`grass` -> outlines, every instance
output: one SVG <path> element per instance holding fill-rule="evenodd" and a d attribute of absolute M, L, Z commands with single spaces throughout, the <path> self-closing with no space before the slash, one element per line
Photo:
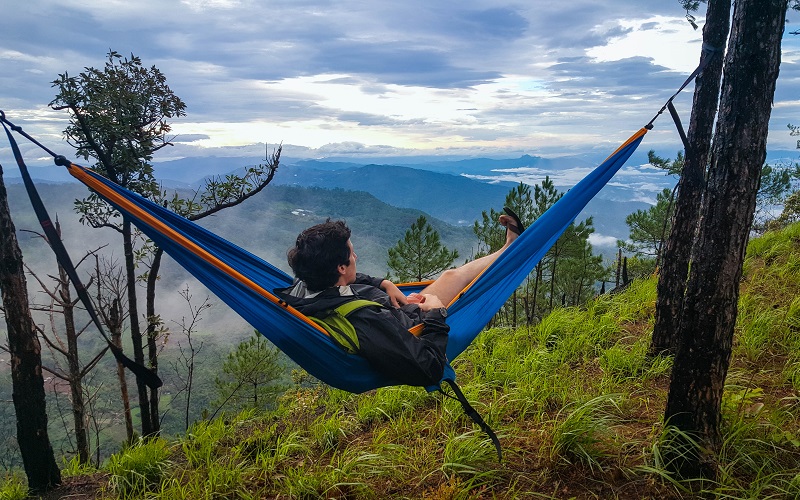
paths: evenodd
<path fill-rule="evenodd" d="M 2 483 L 0 486 L 0 500 L 23 500 L 28 498 L 28 490 L 24 476 L 18 473 L 14 473 L 12 474 L 8 474 L 2 478 Z"/>
<path fill-rule="evenodd" d="M 452 362 L 465 395 L 500 436 L 505 460 L 499 464 L 491 441 L 464 415 L 459 403 L 419 388 L 393 387 L 356 395 L 319 385 L 287 392 L 276 411 L 266 414 L 246 412 L 197 423 L 179 440 L 142 442 L 115 455 L 100 471 L 84 470 L 76 463 L 65 464 L 65 484 L 93 480 L 91 498 L 160 498 L 164 499 L 257 498 L 537 498 L 618 499 L 707 497 L 717 499 L 800 498 L 800 257 L 800 225 L 751 242 L 741 290 L 733 353 L 722 404 L 723 445 L 717 460 L 719 475 L 715 483 L 678 481 L 668 473 L 668 462 L 693 451 L 692 438 L 662 424 L 672 359 L 646 357 L 653 321 L 655 279 L 638 281 L 618 295 L 599 297 L 583 308 L 559 309 L 534 327 L 492 329 L 482 333 L 464 354 Z M 0 488 L 0 499 L 24 498 L 24 485 L 19 477 L 7 477 Z"/>

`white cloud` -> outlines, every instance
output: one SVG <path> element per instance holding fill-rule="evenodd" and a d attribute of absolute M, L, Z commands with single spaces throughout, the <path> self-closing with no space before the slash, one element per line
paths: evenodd
<path fill-rule="evenodd" d="M 601 62 L 616 61 L 630 57 L 645 56 L 653 59 L 655 64 L 674 70 L 690 74 L 697 65 L 699 58 L 698 48 L 702 42 L 702 17 L 698 29 L 694 30 L 684 18 L 680 17 L 653 16 L 648 18 L 631 20 L 623 19 L 615 22 L 628 31 L 621 35 L 610 39 L 606 45 L 593 47 L 587 50 L 587 55 Z"/>
<path fill-rule="evenodd" d="M 588 238 L 589 243 L 596 247 L 616 247 L 618 238 L 611 236 L 605 236 L 598 233 L 592 233 Z"/>
<path fill-rule="evenodd" d="M 528 153 L 542 155 L 611 151 L 632 132 L 648 121 L 697 63 L 701 32 L 690 28 L 679 5 L 659 0 L 588 1 L 520 4 L 506 0 L 440 4 L 419 0 L 403 2 L 369 2 L 309 0 L 143 0 L 139 2 L 79 0 L 30 0 L 4 12 L 0 27 L 6 35 L 0 43 L 0 58 L 6 71 L 0 77 L 5 106 L 27 116 L 53 99 L 50 83 L 60 72 L 78 73 L 86 66 L 102 67 L 108 49 L 137 56 L 161 69 L 173 89 L 187 104 L 187 116 L 175 121 L 175 130 L 182 134 L 205 134 L 208 138 L 193 144 L 203 148 L 240 147 L 265 141 L 312 149 L 331 144 L 356 142 L 369 146 L 430 152 L 451 151 L 478 154 Z M 800 114 L 797 96 L 799 40 L 787 36 L 773 118 L 775 125 L 769 144 L 794 148 L 784 124 Z M 647 147 L 677 151 L 681 144 L 668 119 L 662 118 L 646 138 Z M 691 86 L 676 101 L 687 120 Z M 36 135 L 49 125 L 35 120 L 27 128 Z M 43 24 L 37 12 L 59 13 Z"/>

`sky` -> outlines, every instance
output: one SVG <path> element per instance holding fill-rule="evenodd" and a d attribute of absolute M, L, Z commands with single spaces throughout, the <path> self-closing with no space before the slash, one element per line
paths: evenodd
<path fill-rule="evenodd" d="M 4 0 L 0 42 L 0 107 L 10 120 L 61 153 L 69 146 L 60 137 L 69 116 L 47 106 L 56 94 L 50 83 L 61 73 L 76 75 L 88 67 L 102 68 L 108 50 L 139 56 L 145 65 L 160 68 L 172 90 L 187 104 L 186 115 L 173 120 L 174 146 L 160 151 L 155 161 L 196 156 L 258 156 L 267 145 L 283 144 L 285 157 L 308 158 L 432 155 L 443 157 L 516 157 L 523 154 L 549 156 L 610 151 L 653 117 L 699 62 L 705 4 L 695 15 L 700 28 L 694 31 L 677 0 L 574 0 L 567 2 L 480 0 L 277 0 Z M 800 13 L 790 10 L 783 45 L 783 57 L 771 122 L 769 150 L 794 150 L 798 138 L 789 136 L 787 123 L 800 123 L 800 36 L 789 33 L 800 28 Z M 670 153 L 681 149 L 680 141 L 666 112 L 646 139 L 647 147 Z M 675 102 L 688 127 L 693 84 Z M 0 156 L 7 158 L 8 146 L 0 140 Z"/>

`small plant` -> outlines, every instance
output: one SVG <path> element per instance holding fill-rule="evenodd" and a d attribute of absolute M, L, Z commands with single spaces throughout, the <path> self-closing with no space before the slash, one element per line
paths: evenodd
<path fill-rule="evenodd" d="M 357 402 L 356 412 L 357 420 L 364 425 L 370 425 L 374 423 L 399 417 L 406 412 L 412 412 L 417 408 L 422 406 L 431 399 L 423 389 L 406 386 L 396 386 L 379 389 L 372 395 L 359 398 Z"/>
<path fill-rule="evenodd" d="M 166 442 L 162 439 L 142 440 L 136 444 L 113 455 L 109 459 L 106 469 L 110 473 L 109 483 L 121 498 L 141 498 L 161 482 L 168 467 L 169 463 L 167 459 L 169 452 Z"/>
<path fill-rule="evenodd" d="M 614 382 L 635 381 L 641 382 L 655 378 L 668 373 L 672 365 L 672 358 L 663 357 L 647 358 L 647 352 L 648 344 L 641 340 L 630 345 L 620 342 L 603 352 L 599 358 L 600 365 L 606 375 Z"/>
<path fill-rule="evenodd" d="M 28 497 L 28 488 L 26 483 L 20 475 L 14 474 L 4 476 L 0 488 L 0 500 L 26 500 Z"/>
<path fill-rule="evenodd" d="M 342 438 L 346 437 L 341 420 L 335 417 L 329 418 L 323 415 L 317 419 L 311 427 L 311 432 L 317 444 L 323 453 L 331 451 L 337 448 Z"/>
<path fill-rule="evenodd" d="M 601 468 L 600 461 L 606 454 L 599 445 L 611 432 L 611 427 L 616 423 L 616 418 L 610 410 L 619 408 L 615 399 L 618 395 L 600 395 L 572 409 L 563 420 L 557 423 L 552 433 L 553 445 L 551 451 L 551 457 L 553 461 L 561 460 L 567 463 L 579 462 L 587 466 L 591 469 Z M 571 409 L 567 407 L 562 411 Z"/>
<path fill-rule="evenodd" d="M 487 485 L 498 480 L 501 475 L 500 472 L 486 467 L 497 459 L 496 453 L 492 443 L 481 431 L 473 430 L 447 439 L 444 452 L 442 471 L 448 478 L 456 476 L 463 480 L 462 486 L 466 489 L 476 488 Z"/>
<path fill-rule="evenodd" d="M 78 456 L 76 455 L 67 461 L 66 456 L 63 461 L 64 464 L 61 470 L 62 477 L 74 477 L 94 473 L 97 469 L 91 464 L 81 463 Z"/>
<path fill-rule="evenodd" d="M 262 451 L 256 458 L 256 465 L 260 468 L 267 471 L 274 471 L 286 461 L 290 457 L 301 454 L 308 454 L 310 451 L 307 441 L 299 431 L 292 431 L 278 435 L 274 445 Z"/>
<path fill-rule="evenodd" d="M 211 464 L 216 458 L 214 451 L 219 441 L 223 438 L 230 432 L 224 418 L 196 422 L 185 436 L 181 440 L 181 446 L 184 454 L 190 463 L 196 466 Z M 243 419 L 245 414 L 248 415 L 252 412 L 245 412 L 239 417 Z"/>

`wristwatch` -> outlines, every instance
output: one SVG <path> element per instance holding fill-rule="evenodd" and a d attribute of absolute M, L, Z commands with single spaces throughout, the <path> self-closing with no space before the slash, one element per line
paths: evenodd
<path fill-rule="evenodd" d="M 438 309 L 439 312 L 443 318 L 446 318 L 448 314 L 447 308 L 443 307 L 439 308 Z"/>

